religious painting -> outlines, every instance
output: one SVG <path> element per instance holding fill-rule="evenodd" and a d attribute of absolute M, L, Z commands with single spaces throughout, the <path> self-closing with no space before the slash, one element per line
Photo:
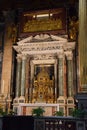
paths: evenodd
<path fill-rule="evenodd" d="M 47 103 L 47 102 L 51 103 L 54 102 L 54 65 L 35 65 L 34 69 L 34 73 L 33 88 L 33 95 L 32 102 L 43 102 Z"/>
<path fill-rule="evenodd" d="M 40 33 L 44 32 L 55 31 L 59 32 L 58 31 L 62 33 L 65 33 L 66 31 L 66 9 L 64 8 L 58 8 L 60 9 L 55 9 L 40 11 L 28 12 L 24 12 L 21 17 L 20 26 L 20 30 L 21 28 L 20 32 L 23 33 L 27 33 L 42 32 Z"/>

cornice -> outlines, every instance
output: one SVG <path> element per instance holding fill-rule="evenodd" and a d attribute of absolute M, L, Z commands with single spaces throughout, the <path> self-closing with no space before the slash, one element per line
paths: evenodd
<path fill-rule="evenodd" d="M 20 41 L 17 43 L 18 45 L 12 47 L 19 53 L 24 54 L 28 54 L 32 55 L 37 54 L 52 54 L 65 51 L 69 51 L 75 49 L 75 42 L 69 42 L 68 43 L 67 38 L 64 38 L 60 36 L 57 36 L 45 34 L 44 35 L 40 35 L 39 37 L 39 35 L 34 37 L 31 36 L 21 41 Z M 41 36 L 42 41 L 39 42 L 39 40 L 36 42 L 32 42 L 34 38 L 35 39 L 36 37 L 36 39 L 40 39 Z M 48 38 L 52 38 L 51 39 L 50 41 L 44 41 Z"/>

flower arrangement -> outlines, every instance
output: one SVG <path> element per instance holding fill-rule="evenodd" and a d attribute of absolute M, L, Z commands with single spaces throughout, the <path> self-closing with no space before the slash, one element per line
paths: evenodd
<path fill-rule="evenodd" d="M 63 112 L 59 111 L 55 111 L 54 114 L 54 116 L 63 116 L 64 115 Z"/>
<path fill-rule="evenodd" d="M 84 117 L 87 113 L 85 110 L 81 109 L 79 109 L 75 108 L 74 110 L 73 108 L 72 115 L 74 117 L 80 117 L 80 118 Z"/>
<path fill-rule="evenodd" d="M 35 116 L 39 116 L 37 117 L 42 116 L 44 115 L 42 114 L 46 111 L 41 107 L 39 107 L 32 110 L 32 115 Z"/>

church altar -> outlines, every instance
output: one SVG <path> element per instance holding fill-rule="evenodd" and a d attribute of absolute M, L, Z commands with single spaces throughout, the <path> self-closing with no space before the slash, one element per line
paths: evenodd
<path fill-rule="evenodd" d="M 44 116 L 52 116 L 54 112 L 59 110 L 59 105 L 57 104 L 41 103 L 19 103 L 18 107 L 17 108 L 17 114 L 20 115 L 32 115 L 32 109 L 36 108 L 41 107 L 45 110 Z"/>

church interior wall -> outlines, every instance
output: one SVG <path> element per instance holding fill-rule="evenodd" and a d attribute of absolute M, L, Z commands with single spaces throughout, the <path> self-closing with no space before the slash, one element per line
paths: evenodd
<path fill-rule="evenodd" d="M 8 30 L 6 31 L 4 39 L 5 45 L 4 43 L 3 60 L 2 65 L 2 69 L 1 82 L 2 80 L 1 87 L 1 94 L 5 95 L 4 96 L 4 100 L 6 98 L 8 98 L 10 104 L 11 100 L 11 98 L 13 98 L 12 100 L 14 100 L 16 93 L 15 91 L 16 87 L 16 75 L 17 63 L 16 58 L 17 58 L 17 54 L 16 52 L 12 52 L 14 51 L 13 46 L 18 44 L 16 43 L 19 42 L 24 39 L 25 39 L 31 35 L 32 33 L 32 36 L 39 35 L 42 33 L 38 31 L 38 32 L 33 33 L 31 31 L 30 33 L 26 32 L 17 34 L 18 33 L 16 29 L 18 29 L 16 25 L 15 27 L 13 23 L 13 20 L 11 25 L 9 25 L 9 21 L 8 19 L 7 28 Z M 26 103 L 30 102 L 29 101 L 28 88 L 31 83 L 31 79 L 30 74 L 31 76 L 31 70 L 32 66 L 28 64 L 30 64 L 30 59 L 31 61 L 32 57 L 28 57 L 26 63 L 26 80 L 25 78 L 26 89 L 25 93 Z M 52 35 L 62 36 L 64 36 L 62 35 L 67 36 L 67 38 L 69 42 L 70 41 L 72 42 L 77 40 L 76 37 L 77 39 L 76 34 L 74 38 L 68 39 L 69 38 L 70 38 L 69 34 L 68 37 L 67 34 L 68 34 L 67 29 L 67 25 L 62 24 L 65 25 L 62 27 L 64 27 L 63 29 L 59 28 L 58 32 L 54 30 L 53 31 L 49 31 L 47 30 L 43 32 L 43 34 L 48 34 L 52 33 Z M 64 78 L 64 97 L 67 97 L 67 92 L 66 87 L 67 89 L 67 82 L 66 84 L 67 79 L 65 75 L 67 75 L 67 70 L 66 65 L 67 63 L 65 59 L 64 64 L 64 76 L 63 74 Z M 74 61 L 74 75 L 73 73 L 74 81 L 74 95 L 77 91 L 77 89 L 76 88 L 77 86 L 76 79 L 77 81 L 76 77 L 77 78 L 76 76 L 77 74 L 75 70 L 76 70 L 75 65 L 76 67 L 76 59 L 74 59 L 75 63 Z M 67 23 L 66 18 L 64 22 L 65 23 Z M 62 104 L 60 105 L 61 107 L 59 108 L 62 108 Z M 75 104 L 73 104 L 72 106 L 73 108 Z M 16 53 L 16 56 L 14 54 L 12 53 Z M 21 27 L 20 25 L 19 29 Z M 57 85 L 58 81 L 56 84 Z M 64 108 L 65 110 L 65 105 Z M 76 31 L 75 33 L 77 33 Z M 74 55 L 75 57 L 75 54 Z M 10 105 L 11 107 L 11 104 Z"/>

